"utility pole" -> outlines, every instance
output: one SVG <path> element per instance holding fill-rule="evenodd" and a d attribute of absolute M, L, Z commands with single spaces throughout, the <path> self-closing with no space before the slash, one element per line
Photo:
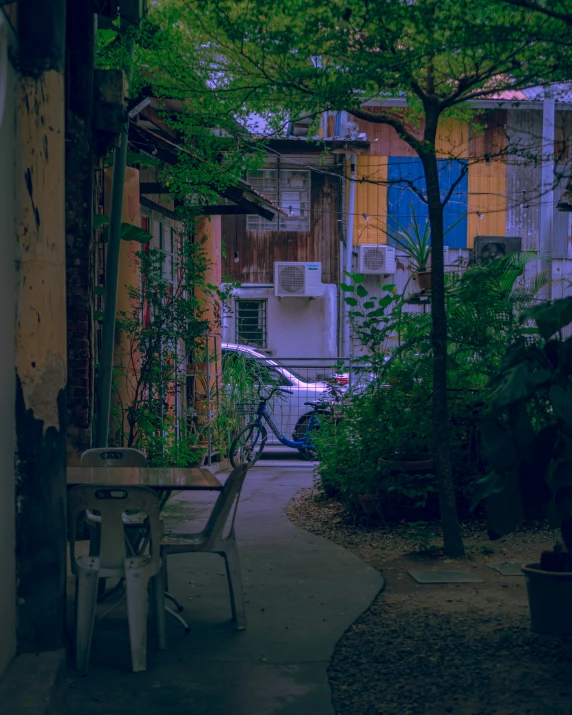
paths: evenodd
<path fill-rule="evenodd" d="M 542 149 L 541 184 L 540 233 L 538 271 L 548 271 L 550 280 L 547 285 L 543 287 L 539 293 L 539 298 L 543 300 L 552 300 L 552 289 L 551 285 L 552 273 L 554 214 L 555 161 L 554 152 L 555 126 L 555 100 L 551 86 L 544 89 L 543 110 Z"/>

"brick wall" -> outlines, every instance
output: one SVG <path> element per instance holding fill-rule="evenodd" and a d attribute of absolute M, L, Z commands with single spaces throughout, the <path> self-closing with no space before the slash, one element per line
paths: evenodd
<path fill-rule="evenodd" d="M 94 38 L 93 9 L 91 0 L 85 3 L 72 3 L 68 8 L 68 23 L 66 95 L 66 282 L 68 371 L 67 388 L 67 417 L 68 463 L 77 463 L 81 452 L 90 447 L 93 415 L 94 375 L 94 331 L 93 327 L 94 271 L 94 245 L 93 234 L 94 192 L 98 190 L 94 182 L 93 103 L 94 86 L 93 45 Z"/>

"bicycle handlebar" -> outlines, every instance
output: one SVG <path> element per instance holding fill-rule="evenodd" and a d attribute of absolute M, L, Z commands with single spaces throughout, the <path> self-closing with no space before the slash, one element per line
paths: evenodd
<path fill-rule="evenodd" d="M 263 386 L 261 385 L 258 389 L 258 393 L 260 400 L 267 401 L 271 399 L 273 395 L 279 392 L 283 392 L 289 394 L 294 394 L 294 392 L 286 389 L 280 386 L 277 386 L 271 389 L 270 393 L 266 396 L 263 396 L 261 391 Z"/>

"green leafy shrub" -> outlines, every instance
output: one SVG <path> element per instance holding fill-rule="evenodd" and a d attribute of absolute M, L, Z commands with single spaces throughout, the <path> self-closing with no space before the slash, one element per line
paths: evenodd
<path fill-rule="evenodd" d="M 212 299 L 216 298 L 214 288 L 204 283 L 208 263 L 200 246 L 186 239 L 181 241 L 172 266 L 168 265 L 166 255 L 161 251 L 151 248 L 137 252 L 136 258 L 141 274 L 141 285 L 128 287 L 131 309 L 120 314 L 118 326 L 123 335 L 123 350 L 116 349 L 116 365 L 114 371 L 114 408 L 112 414 L 115 444 L 142 449 L 151 466 L 172 466 L 187 467 L 197 463 L 204 451 L 200 446 L 201 436 L 198 431 L 194 405 L 188 403 L 186 391 L 188 354 L 203 344 L 210 325 L 204 318 L 205 298 L 197 298 L 197 289 Z"/>
<path fill-rule="evenodd" d="M 431 417 L 432 383 L 431 320 L 428 314 L 410 312 L 404 295 L 398 294 L 393 285 L 380 286 L 374 296 L 366 286 L 362 275 L 350 275 L 351 282 L 344 287 L 355 335 L 366 350 L 365 357 L 358 359 L 371 368 L 372 382 L 364 392 L 345 396 L 338 408 L 338 419 L 322 428 L 317 438 L 321 461 L 318 470 L 319 482 L 324 489 L 351 503 L 360 494 L 378 495 L 382 500 L 423 507 L 436 503 L 436 479 L 432 473 L 413 474 L 400 472 L 396 464 L 401 456 L 432 455 L 434 442 Z M 546 282 L 542 275 L 532 287 L 522 286 L 522 272 L 531 255 L 517 254 L 485 266 L 474 266 L 461 275 L 454 273 L 447 275 L 448 345 L 448 384 L 451 452 L 456 492 L 462 509 L 469 509 L 476 480 L 482 477 L 485 466 L 478 432 L 488 381 L 498 368 L 509 345 L 529 334 L 531 327 L 519 321 L 519 311 L 532 303 L 535 292 Z"/>

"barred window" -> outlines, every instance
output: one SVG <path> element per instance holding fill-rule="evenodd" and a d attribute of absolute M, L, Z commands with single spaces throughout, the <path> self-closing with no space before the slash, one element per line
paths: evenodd
<path fill-rule="evenodd" d="M 237 300 L 235 310 L 236 342 L 262 348 L 266 347 L 267 339 L 267 302 L 264 300 Z"/>
<path fill-rule="evenodd" d="M 310 217 L 311 183 L 309 170 L 277 168 L 265 168 L 248 174 L 247 181 L 259 192 L 286 212 L 287 216 L 277 213 L 272 221 L 268 221 L 257 215 L 247 215 L 247 230 L 255 230 L 310 231 Z"/>

